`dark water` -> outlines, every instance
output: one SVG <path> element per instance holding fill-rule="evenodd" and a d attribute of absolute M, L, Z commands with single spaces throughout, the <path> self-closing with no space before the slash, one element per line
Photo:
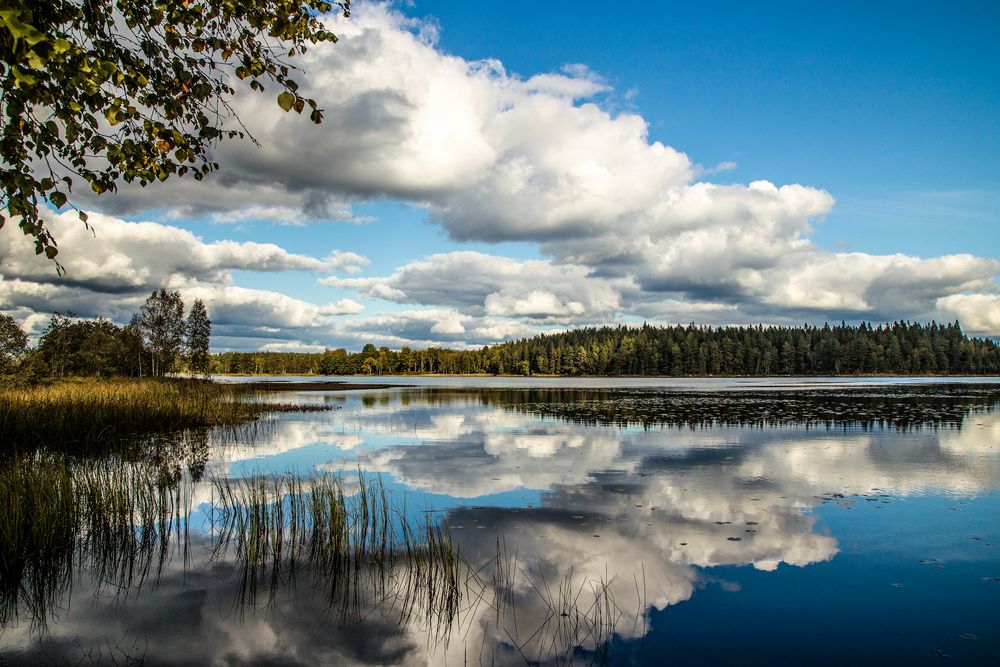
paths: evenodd
<path fill-rule="evenodd" d="M 178 513 L 164 541 L 147 549 L 81 549 L 40 579 L 4 582 L 0 664 L 811 664 L 1000 664 L 1000 384 L 898 383 L 774 386 L 729 384 L 587 388 L 550 383 L 531 387 L 431 387 L 338 393 L 282 394 L 282 400 L 326 403 L 338 408 L 328 413 L 279 414 L 252 434 L 188 433 L 181 447 L 161 446 L 146 460 L 121 460 L 121 475 L 166 474 Z M 350 485 L 359 473 L 378 476 L 407 516 L 447 523 L 464 564 L 456 604 L 445 609 L 423 586 L 359 580 L 349 598 L 332 599 L 329 576 L 304 567 L 250 580 L 231 551 L 220 551 L 209 521 L 217 478 L 292 471 L 302 476 L 336 472 Z"/>

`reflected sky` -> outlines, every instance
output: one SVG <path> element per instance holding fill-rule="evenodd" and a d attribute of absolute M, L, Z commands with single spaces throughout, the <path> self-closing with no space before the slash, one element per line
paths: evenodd
<path fill-rule="evenodd" d="M 851 642 L 863 643 L 884 661 L 915 664 L 940 660 L 939 651 L 970 665 L 1000 654 L 1000 521 L 1000 387 L 899 391 L 891 395 L 853 388 L 814 397 L 773 391 L 745 409 L 775 416 L 774 421 L 742 424 L 718 412 L 718 396 L 621 389 L 619 393 L 415 389 L 287 394 L 281 400 L 330 403 L 332 412 L 274 415 L 250 438 L 232 438 L 209 448 L 201 482 L 183 476 L 193 533 L 187 559 L 175 554 L 155 584 L 112 594 L 84 569 L 44 635 L 23 617 L 0 634 L 0 658 L 15 664 L 100 655 L 99 664 L 136 656 L 154 664 L 186 664 L 192 654 L 213 664 L 563 664 L 574 662 L 651 663 L 665 650 L 696 658 L 691 643 L 708 617 L 723 628 L 753 627 L 754 636 L 771 636 L 769 646 L 799 647 L 786 633 L 823 637 L 801 618 L 785 619 L 785 628 L 746 622 L 746 614 L 782 598 L 786 608 L 819 609 L 827 598 L 843 618 L 853 613 L 841 591 L 860 586 L 852 603 L 893 610 L 896 601 L 934 605 L 941 617 L 909 645 L 900 644 L 892 619 L 881 619 L 884 642 L 873 640 L 873 629 L 841 620 L 841 641 L 817 660 L 844 661 Z M 239 606 L 232 561 L 210 558 L 203 534 L 214 477 L 283 472 L 379 474 L 392 495 L 412 513 L 447 521 L 469 571 L 461 613 L 443 630 L 389 606 L 352 623 L 330 614 L 311 578 L 290 583 L 267 605 Z M 795 654 L 766 649 L 741 661 L 794 660 Z M 500 585 L 482 573 L 495 572 L 500 563 L 509 571 Z M 734 644 L 731 654 L 714 647 L 718 660 L 741 657 Z"/>

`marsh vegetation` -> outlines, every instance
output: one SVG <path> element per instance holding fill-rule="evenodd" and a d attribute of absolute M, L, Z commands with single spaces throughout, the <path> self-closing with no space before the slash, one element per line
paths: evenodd
<path fill-rule="evenodd" d="M 641 619 L 644 603 L 638 577 L 635 598 L 622 605 L 608 579 L 574 575 L 572 570 L 549 581 L 546 567 L 519 559 L 502 538 L 497 538 L 495 553 L 475 563 L 463 557 L 447 523 L 436 520 L 431 513 L 409 511 L 404 498 L 395 498 L 376 475 L 252 475 L 236 479 L 221 477 L 206 481 L 212 492 L 204 510 L 209 522 L 208 531 L 191 530 L 193 481 L 160 472 L 148 464 L 112 459 L 77 461 L 62 455 L 36 454 L 7 458 L 0 467 L 0 630 L 24 621 L 41 631 L 65 612 L 75 586 L 86 580 L 90 596 L 127 601 L 156 586 L 170 570 L 195 571 L 211 563 L 231 592 L 231 604 L 241 618 L 277 609 L 292 591 L 305 590 L 324 616 L 340 627 L 363 626 L 374 618 L 403 637 L 418 630 L 443 650 L 454 637 L 466 637 L 475 625 L 482 634 L 478 651 L 486 658 L 496 637 L 511 641 L 524 659 L 570 664 L 583 646 L 595 662 L 604 662 L 618 623 L 624 618 Z M 542 611 L 517 623 L 517 609 L 526 603 Z"/>
<path fill-rule="evenodd" d="M 242 606 L 256 606 L 261 599 L 272 602 L 279 591 L 305 579 L 314 589 L 323 591 L 329 610 L 342 620 L 358 621 L 375 610 L 393 609 L 407 619 L 418 612 L 446 627 L 457 612 L 459 597 L 459 554 L 447 525 L 406 513 L 405 503 L 394 503 L 380 478 L 368 478 L 361 472 L 348 484 L 342 477 L 328 474 L 310 478 L 292 473 L 274 477 L 259 473 L 238 479 L 222 478 L 214 480 L 211 533 L 215 535 L 214 558 L 225 560 L 233 554 L 238 568 L 238 597 Z"/>
<path fill-rule="evenodd" d="M 267 412 L 323 410 L 327 407 L 293 404 L 261 399 L 260 394 L 251 387 L 224 385 L 197 379 L 117 378 L 100 380 L 70 380 L 23 387 L 0 388 L 0 430 L 5 436 L 5 447 L 48 445 L 62 447 L 74 443 L 90 443 L 129 434 L 212 426 L 232 426 L 254 420 Z"/>
<path fill-rule="evenodd" d="M 728 392 L 641 390 L 584 390 L 544 389 L 483 391 L 483 400 L 510 410 L 582 424 L 655 427 L 667 426 L 688 427 L 729 426 L 763 428 L 796 425 L 814 428 L 879 428 L 910 429 L 926 427 L 960 427 L 968 415 L 995 409 L 1000 403 L 1000 384 L 969 385 L 960 383 L 929 386 L 866 387 L 825 389 L 763 390 Z M 439 394 L 447 401 L 448 391 Z"/>
<path fill-rule="evenodd" d="M 410 516 L 394 505 L 378 479 L 358 478 L 347 492 L 342 478 L 328 474 L 314 479 L 290 474 L 277 477 L 258 475 L 236 480 L 221 478 L 210 482 L 215 490 L 206 512 L 211 518 L 210 543 L 202 544 L 211 561 L 231 563 L 239 573 L 235 605 L 250 609 L 273 600 L 277 592 L 300 581 L 325 592 L 329 610 L 336 610 L 347 621 L 385 605 L 438 618 L 446 625 L 456 613 L 459 596 L 459 556 L 447 526 Z M 192 484 L 154 471 L 148 465 L 111 460 L 75 462 L 65 456 L 37 454 L 9 458 L 0 467 L 0 629 L 27 615 L 32 624 L 43 626 L 58 612 L 76 577 L 84 573 L 105 590 L 133 595 L 157 580 L 167 564 L 179 557 L 186 567 L 193 555 L 189 531 Z"/>
<path fill-rule="evenodd" d="M 851 549 L 854 515 L 884 535 L 903 523 L 907 554 L 887 586 L 881 573 L 865 578 L 862 552 L 848 558 L 853 585 L 876 606 L 924 585 L 965 592 L 939 602 L 978 640 L 957 639 L 970 651 L 996 648 L 980 623 L 994 607 L 996 449 L 998 385 L 974 384 L 808 389 L 742 388 L 733 391 L 413 388 L 328 394 L 308 400 L 341 407 L 329 413 L 282 413 L 229 426 L 121 433 L 121 446 L 24 446 L 0 459 L 0 661 L 31 662 L 40 657 L 61 663 L 126 661 L 183 664 L 196 649 L 214 663 L 236 655 L 248 663 L 583 664 L 655 662 L 663 645 L 706 648 L 689 637 L 701 626 L 684 615 L 700 606 L 738 633 L 747 610 L 776 598 L 801 617 L 828 613 L 779 584 L 811 585 L 828 600 L 843 583 L 838 552 Z M 768 637 L 768 646 L 809 648 L 812 628 L 786 617 L 794 632 Z M 225 400 L 270 404 L 282 395 L 235 387 Z M 910 522 L 917 514 L 946 539 L 947 554 L 926 541 Z M 854 638 L 866 632 L 835 604 L 829 610 Z"/>
<path fill-rule="evenodd" d="M 76 573 L 84 569 L 102 586 L 113 590 L 135 592 L 158 573 L 173 553 L 171 544 L 186 539 L 188 507 L 184 503 L 180 487 L 150 472 L 147 466 L 107 459 L 78 464 L 61 455 L 37 454 L 15 456 L 0 463 L 0 627 L 4 627 L 26 614 L 34 625 L 44 626 L 57 611 L 69 592 Z"/>

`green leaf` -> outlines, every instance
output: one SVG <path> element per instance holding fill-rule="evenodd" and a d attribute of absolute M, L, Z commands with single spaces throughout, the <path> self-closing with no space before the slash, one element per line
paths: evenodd
<path fill-rule="evenodd" d="M 45 35 L 32 25 L 22 22 L 17 15 L 19 12 L 15 10 L 0 11 L 0 23 L 3 23 L 11 33 L 14 38 L 23 40 L 31 45 L 37 44 L 39 42 L 45 40 Z"/>
<path fill-rule="evenodd" d="M 53 54 L 58 55 L 68 51 L 72 48 L 72 44 L 67 40 L 63 38 L 59 38 L 54 41 L 52 48 Z"/>
<path fill-rule="evenodd" d="M 192 174 L 197 180 L 220 168 L 206 154 L 217 139 L 245 138 L 243 130 L 219 127 L 219 120 L 206 112 L 228 104 L 237 92 L 231 81 L 237 77 L 246 80 L 251 90 L 277 95 L 278 106 L 286 112 L 294 110 L 318 122 L 323 118 L 314 100 L 298 95 L 300 84 L 287 76 L 294 70 L 280 55 L 298 56 L 306 52 L 306 46 L 334 36 L 323 30 L 318 15 L 349 3 L 324 0 L 245 2 L 238 0 L 156 0 L 150 3 L 133 0 L 17 0 L 0 5 L 0 69 L 7 76 L 4 100 L 17 98 L 17 104 L 7 104 L 8 115 L 0 120 L 0 136 L 17 139 L 0 143 L 0 198 L 4 209 L 0 227 L 14 215 L 20 229 L 36 242 L 36 252 L 54 256 L 55 243 L 39 218 L 39 208 L 72 209 L 70 179 L 39 170 L 41 162 L 56 159 L 97 193 L 114 192 L 119 181 L 147 185 L 171 176 Z M 49 118 L 32 117 L 36 108 L 50 110 Z M 123 16 L 109 16 L 106 7 L 119 7 Z M 223 67 L 237 76 L 229 77 L 218 68 Z M 86 214 L 78 211 L 86 225 Z"/>
<path fill-rule="evenodd" d="M 16 87 L 36 85 L 37 81 L 32 75 L 22 72 L 16 67 L 12 66 L 9 70 L 14 77 Z"/>
<path fill-rule="evenodd" d="M 42 69 L 48 60 L 33 50 L 26 53 L 25 58 L 29 66 L 33 69 Z"/>
<path fill-rule="evenodd" d="M 47 258 L 51 260 L 55 258 L 58 253 L 58 249 L 55 247 L 50 245 L 45 247 L 44 251 Z"/>
<path fill-rule="evenodd" d="M 285 90 L 277 98 L 278 105 L 286 112 L 291 110 L 295 103 L 295 95 Z"/>

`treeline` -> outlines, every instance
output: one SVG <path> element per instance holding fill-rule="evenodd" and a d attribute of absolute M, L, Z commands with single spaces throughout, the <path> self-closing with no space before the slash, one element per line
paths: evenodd
<path fill-rule="evenodd" d="M 255 374 L 272 375 L 295 374 L 344 375 L 388 375 L 434 373 L 447 374 L 465 374 L 486 373 L 476 357 L 477 351 L 463 351 L 435 348 L 416 350 L 406 347 L 396 351 L 368 344 L 358 353 L 351 353 L 343 348 L 328 350 L 320 353 L 266 352 L 226 352 L 214 354 L 212 364 L 213 372 L 228 374 Z"/>
<path fill-rule="evenodd" d="M 884 325 L 779 327 L 749 326 L 743 327 L 661 326 L 587 328 L 530 338 L 469 351 L 441 349 L 413 350 L 405 347 L 398 351 L 367 345 L 359 354 L 340 349 L 311 354 L 270 352 L 243 353 L 229 352 L 213 355 L 212 367 L 215 372 L 245 374 L 313 374 L 330 375 L 371 374 L 375 375 L 432 373 L 453 374 L 643 376 L 769 375 L 942 374 L 1000 375 L 1000 345 L 993 341 L 966 337 L 957 321 L 951 324 L 899 322 Z"/>
<path fill-rule="evenodd" d="M 211 325 L 205 305 L 201 300 L 195 300 L 186 318 L 184 305 L 179 293 L 161 289 L 152 293 L 138 313 L 123 327 L 103 318 L 89 319 L 76 317 L 71 314 L 54 314 L 35 347 L 29 347 L 27 336 L 10 316 L 0 315 L 0 381 L 7 383 L 29 383 L 47 378 L 82 377 L 132 377 L 161 376 L 178 370 L 204 374 L 211 370 L 210 338 Z"/>

